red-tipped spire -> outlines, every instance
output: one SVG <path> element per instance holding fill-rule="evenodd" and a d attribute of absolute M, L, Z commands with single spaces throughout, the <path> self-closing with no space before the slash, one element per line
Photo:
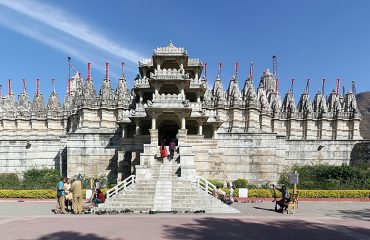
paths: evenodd
<path fill-rule="evenodd" d="M 219 77 L 221 78 L 222 64 L 223 63 L 219 63 L 219 67 L 218 72 Z"/>
<path fill-rule="evenodd" d="M 308 93 L 309 93 L 309 89 L 310 79 L 307 79 L 306 86 L 305 92 L 306 91 Z"/>
<path fill-rule="evenodd" d="M 340 83 L 340 79 L 337 79 L 336 84 L 336 94 L 338 97 L 339 93 Z"/>
<path fill-rule="evenodd" d="M 55 79 L 52 79 L 52 88 L 54 95 L 56 93 L 55 88 Z"/>
<path fill-rule="evenodd" d="M 88 75 L 87 78 L 89 82 L 91 79 L 91 63 L 88 63 Z"/>
<path fill-rule="evenodd" d="M 36 81 L 36 95 L 39 96 L 40 94 L 40 81 L 38 78 Z"/>
<path fill-rule="evenodd" d="M 324 77 L 322 80 L 322 94 L 325 95 L 325 83 L 326 79 Z"/>
<path fill-rule="evenodd" d="M 23 92 L 26 92 L 26 79 L 23 79 Z"/>
<path fill-rule="evenodd" d="M 9 79 L 8 82 L 8 96 L 11 96 L 11 92 L 12 94 L 11 89 L 11 79 Z"/>
<path fill-rule="evenodd" d="M 253 73 L 254 63 L 252 62 L 250 63 L 249 74 L 249 78 L 252 82 L 253 78 Z"/>
<path fill-rule="evenodd" d="M 235 65 L 235 75 L 237 78 L 238 72 L 238 62 L 236 62 Z"/>
<path fill-rule="evenodd" d="M 204 66 L 204 70 L 205 72 L 204 71 L 205 77 L 206 79 L 207 77 L 207 63 L 205 63 Z"/>
<path fill-rule="evenodd" d="M 71 90 L 71 81 L 72 80 L 68 79 L 68 85 L 67 92 L 68 96 L 70 96 Z"/>
<path fill-rule="evenodd" d="M 109 64 L 107 61 L 106 66 L 106 74 L 105 78 L 108 82 L 109 76 Z"/>

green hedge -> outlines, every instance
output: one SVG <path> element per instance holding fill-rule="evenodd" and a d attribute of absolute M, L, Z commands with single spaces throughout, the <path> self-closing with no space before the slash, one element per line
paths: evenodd
<path fill-rule="evenodd" d="M 321 164 L 322 165 L 304 166 L 294 166 L 285 170 L 280 176 L 279 183 L 289 185 L 289 177 L 292 172 L 297 171 L 299 174 L 299 182 L 298 187 L 302 189 L 328 189 L 332 190 L 359 189 L 370 189 L 370 168 L 367 168 L 355 166 L 336 166 Z"/>
<path fill-rule="evenodd" d="M 298 190 L 300 198 L 370 198 L 370 190 Z M 56 198 L 56 194 L 55 190 L 42 189 L 40 190 L 6 190 L 0 189 L 0 198 L 28 198 L 45 199 L 49 199 Z M 249 197 L 272 198 L 272 191 L 267 189 L 249 189 L 248 194 Z M 234 196 L 238 196 L 238 189 L 234 189 Z M 229 190 L 225 188 L 223 190 L 229 194 Z M 83 190 L 83 195 L 85 198 L 85 190 Z M 103 192 L 106 192 L 106 189 L 103 189 Z"/>

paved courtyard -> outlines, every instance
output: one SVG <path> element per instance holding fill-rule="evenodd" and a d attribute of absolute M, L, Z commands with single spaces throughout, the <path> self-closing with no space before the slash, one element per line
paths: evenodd
<path fill-rule="evenodd" d="M 370 202 L 300 202 L 299 213 L 295 215 L 283 215 L 272 211 L 273 203 L 268 201 L 253 203 L 236 203 L 232 205 L 243 212 L 235 215 L 185 214 L 152 214 L 92 215 L 54 215 L 51 211 L 55 206 L 54 202 L 47 201 L 41 202 L 30 202 L 0 201 L 0 227 L 2 240 L 13 239 L 37 239 L 41 240 L 48 239 L 57 240 L 82 239 L 86 240 L 115 239 L 245 239 L 359 239 L 370 239 Z"/>

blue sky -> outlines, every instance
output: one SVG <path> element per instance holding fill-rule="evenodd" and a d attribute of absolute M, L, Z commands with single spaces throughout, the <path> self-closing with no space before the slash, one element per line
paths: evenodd
<path fill-rule="evenodd" d="M 254 62 L 254 77 L 256 85 L 262 73 L 266 68 L 272 69 L 272 55 L 277 55 L 279 87 L 282 96 L 290 86 L 291 78 L 295 79 L 294 92 L 297 98 L 306 86 L 306 78 L 310 78 L 310 100 L 321 86 L 321 79 L 326 78 L 326 93 L 335 88 L 335 82 L 338 77 L 346 89 L 350 88 L 352 79 L 356 81 L 357 92 L 370 91 L 368 71 L 370 64 L 370 1 L 363 0 L 351 1 L 332 0 L 288 1 L 198 1 L 194 0 L 182 1 L 109 0 L 103 1 L 92 0 L 36 1 L 31 0 L 23 1 L 0 0 L 0 82 L 4 96 L 7 91 L 7 80 L 12 79 L 13 90 L 17 96 L 22 90 L 22 78 L 27 79 L 27 90 L 32 97 L 35 93 L 36 79 L 40 78 L 42 95 L 47 98 L 52 90 L 51 79 L 55 78 L 55 87 L 62 101 L 66 91 L 68 75 L 67 55 L 71 57 L 74 67 L 81 72 L 83 77 L 87 78 L 87 62 L 92 62 L 92 76 L 96 88 L 100 90 L 101 82 L 105 75 L 105 62 L 110 62 L 110 77 L 114 88 L 121 73 L 121 62 L 125 62 L 127 79 L 130 87 L 137 72 L 137 61 L 151 56 L 154 48 L 167 45 L 170 39 L 178 47 L 184 47 L 191 58 L 199 58 L 208 65 L 207 75 L 212 84 L 216 76 L 218 64 L 223 62 L 222 77 L 225 89 L 233 74 L 235 61 L 239 63 L 239 82 L 241 89 L 247 76 L 250 62 Z"/>

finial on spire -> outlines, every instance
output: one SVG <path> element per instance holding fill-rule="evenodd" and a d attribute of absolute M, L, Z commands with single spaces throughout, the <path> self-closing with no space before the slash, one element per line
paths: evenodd
<path fill-rule="evenodd" d="M 273 75 L 275 78 L 276 80 L 277 78 L 277 58 L 274 54 L 272 57 L 273 63 Z"/>
<path fill-rule="evenodd" d="M 172 40 L 169 40 L 169 47 L 174 47 L 173 42 L 172 44 Z"/>
<path fill-rule="evenodd" d="M 221 79 L 222 65 L 222 63 L 219 63 L 218 74 L 219 78 Z"/>
<path fill-rule="evenodd" d="M 291 81 L 291 82 L 290 90 L 289 90 L 293 95 L 293 88 L 294 86 L 295 80 L 294 77 Z"/>
<path fill-rule="evenodd" d="M 40 81 L 38 78 L 36 81 L 36 96 L 39 96 L 40 94 Z"/>
<path fill-rule="evenodd" d="M 71 90 L 71 81 L 72 80 L 68 79 L 68 86 L 67 90 L 68 96 L 70 96 Z"/>
<path fill-rule="evenodd" d="M 336 82 L 336 96 L 340 95 L 339 94 L 340 83 L 340 79 L 338 78 Z"/>
<path fill-rule="evenodd" d="M 249 73 L 249 78 L 252 82 L 253 78 L 253 72 L 254 64 L 253 60 L 250 64 Z"/>
<path fill-rule="evenodd" d="M 322 93 L 325 97 L 325 83 L 326 79 L 324 77 L 322 80 Z"/>
<path fill-rule="evenodd" d="M 352 80 L 352 92 L 355 96 L 356 94 L 356 89 L 355 82 L 356 81 Z"/>
<path fill-rule="evenodd" d="M 90 81 L 91 79 L 91 63 L 88 63 L 88 73 L 87 80 Z"/>
<path fill-rule="evenodd" d="M 205 63 L 204 66 L 204 73 L 206 79 L 207 77 L 207 63 Z"/>
<path fill-rule="evenodd" d="M 11 96 L 11 92 L 12 94 L 11 89 L 11 79 L 8 79 L 8 96 Z"/>
<path fill-rule="evenodd" d="M 26 79 L 23 79 L 23 91 L 25 94 L 26 90 Z"/>
<path fill-rule="evenodd" d="M 123 61 L 121 64 L 122 76 L 125 77 L 125 69 L 124 68 L 125 64 Z"/>
<path fill-rule="evenodd" d="M 109 64 L 107 61 L 106 66 L 106 75 L 105 78 L 107 82 L 109 78 Z"/>
<path fill-rule="evenodd" d="M 305 92 L 308 93 L 309 93 L 309 89 L 310 79 L 307 79 L 306 83 L 306 87 Z"/>
<path fill-rule="evenodd" d="M 55 79 L 52 79 L 52 88 L 53 94 L 56 94 L 55 87 Z"/>

